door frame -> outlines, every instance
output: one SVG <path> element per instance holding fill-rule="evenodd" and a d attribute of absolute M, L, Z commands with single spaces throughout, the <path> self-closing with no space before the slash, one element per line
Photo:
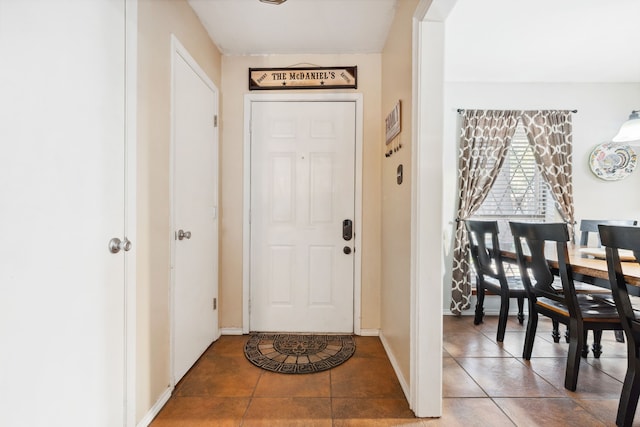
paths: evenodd
<path fill-rule="evenodd" d="M 243 192 L 243 323 L 242 330 L 246 335 L 250 330 L 250 262 L 251 234 L 250 229 L 251 193 L 251 127 L 252 103 L 258 102 L 354 102 L 356 115 L 355 120 L 355 163 L 354 167 L 355 175 L 354 226 L 355 238 L 353 290 L 354 294 L 353 321 L 354 334 L 359 335 L 361 331 L 361 285 L 362 243 L 362 158 L 363 136 L 363 95 L 359 93 L 324 93 L 298 94 L 248 94 L 244 96 Z"/>
<path fill-rule="evenodd" d="M 138 0 L 125 0 L 125 146 L 125 224 L 124 235 L 132 241 L 132 249 L 128 252 L 124 252 L 125 261 L 124 284 L 125 288 L 124 301 L 124 329 L 125 374 L 124 425 L 128 427 L 136 426 L 137 412 L 137 375 L 136 371 L 137 325 L 137 279 L 137 210 L 137 83 L 138 75 L 137 71 L 138 39 Z"/>
<path fill-rule="evenodd" d="M 200 78 L 214 93 L 215 115 L 219 117 L 219 91 L 213 82 L 175 35 L 171 33 L 171 70 L 170 74 L 171 84 L 171 111 L 170 124 L 171 128 L 170 145 L 169 195 L 170 205 L 170 221 L 171 227 L 169 231 L 170 249 L 170 292 L 169 299 L 170 321 L 170 355 L 169 359 L 170 367 L 170 388 L 173 389 L 176 385 L 174 368 L 175 338 L 175 263 L 176 241 L 173 233 L 176 228 L 175 219 L 175 202 L 174 198 L 175 188 L 175 124 L 174 105 L 175 93 L 174 76 L 175 72 L 174 65 L 178 56 L 184 60 Z M 219 185 L 220 181 L 219 164 L 219 127 L 216 123 L 214 133 L 215 167 L 217 171 L 216 208 L 216 218 L 218 234 L 218 246 L 219 244 Z M 214 341 L 220 336 L 219 317 L 219 310 L 215 310 L 218 317 L 218 328 Z M 215 293 L 219 296 L 219 272 L 217 282 L 218 292 Z M 215 261 L 219 263 L 219 258 Z"/>
<path fill-rule="evenodd" d="M 442 162 L 443 144 L 444 57 L 445 21 L 458 0 L 420 0 L 412 18 L 412 166 L 411 261 L 410 380 L 409 403 L 417 417 L 440 417 L 442 413 L 443 391 L 442 343 L 443 289 L 444 260 L 441 241 L 437 239 L 421 239 L 420 236 L 442 236 L 443 231 L 442 218 L 443 166 Z"/>

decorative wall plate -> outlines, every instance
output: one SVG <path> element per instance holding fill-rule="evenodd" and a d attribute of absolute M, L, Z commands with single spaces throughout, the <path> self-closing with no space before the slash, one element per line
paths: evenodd
<path fill-rule="evenodd" d="M 595 147 L 590 156 L 590 166 L 593 173 L 600 178 L 604 180 L 619 180 L 624 178 L 634 171 L 637 163 L 637 155 L 629 145 L 616 143 L 602 143 Z"/>

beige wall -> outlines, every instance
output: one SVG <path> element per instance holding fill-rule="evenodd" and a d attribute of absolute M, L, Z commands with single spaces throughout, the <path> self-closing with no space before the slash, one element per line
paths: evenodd
<path fill-rule="evenodd" d="M 136 421 L 140 420 L 170 385 L 170 332 L 169 309 L 170 259 L 170 200 L 169 196 L 170 102 L 171 33 L 175 35 L 216 85 L 220 89 L 221 71 L 221 56 L 192 10 L 185 0 L 138 0 L 138 88 L 137 217 L 138 234 L 134 240 L 137 252 L 137 356 L 136 360 L 137 408 Z"/>
<path fill-rule="evenodd" d="M 248 67 L 285 67 L 297 64 L 328 66 L 358 66 L 358 90 L 337 90 L 336 92 L 362 92 L 364 100 L 363 161 L 362 286 L 362 313 L 361 328 L 366 329 L 378 329 L 380 325 L 380 170 L 382 158 L 380 112 L 380 54 L 364 54 L 360 55 L 281 55 L 259 56 L 224 56 L 222 61 L 221 138 L 220 165 L 221 171 L 220 314 L 220 324 L 222 328 L 241 328 L 243 324 L 243 277 L 242 273 L 243 251 L 243 167 L 244 95 L 248 93 Z"/>
<path fill-rule="evenodd" d="M 411 213 L 411 162 L 412 124 L 411 120 L 412 102 L 412 18 L 419 0 L 399 0 L 397 6 L 396 14 L 382 54 L 382 96 L 381 123 L 394 106 L 397 101 L 401 100 L 401 134 L 397 137 L 403 148 L 382 161 L 382 247 L 381 326 L 382 334 L 388 345 L 389 349 L 396 361 L 406 384 L 410 384 L 410 309 Z M 404 181 L 400 186 L 396 182 L 396 170 L 399 165 L 403 165 L 404 173 Z"/>

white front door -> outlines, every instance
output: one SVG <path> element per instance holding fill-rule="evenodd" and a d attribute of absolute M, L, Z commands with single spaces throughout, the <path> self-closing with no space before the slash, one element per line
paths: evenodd
<path fill-rule="evenodd" d="M 0 336 L 0 426 L 97 427 L 123 426 L 125 422 L 125 252 L 110 253 L 109 240 L 125 236 L 125 2 L 112 0 L 72 1 L 31 0 L 27 1 L 0 1 L 0 148 Z"/>
<path fill-rule="evenodd" d="M 251 189 L 250 330 L 255 331 L 328 332 L 353 332 L 354 271 L 355 147 L 356 104 L 346 102 L 252 102 L 251 113 Z"/>
<path fill-rule="evenodd" d="M 172 275 L 173 285 L 173 370 L 174 382 L 178 382 L 214 340 L 219 337 L 217 301 L 218 289 L 218 222 L 217 218 L 218 188 L 218 163 L 217 132 L 214 121 L 217 110 L 217 95 L 215 87 L 183 47 L 174 38 L 173 71 L 173 217 L 173 251 L 174 255 Z"/>

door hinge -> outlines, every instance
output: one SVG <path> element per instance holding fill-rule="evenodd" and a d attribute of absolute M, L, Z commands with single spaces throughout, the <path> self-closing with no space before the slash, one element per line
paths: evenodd
<path fill-rule="evenodd" d="M 217 310 L 217 298 L 214 297 L 213 300 L 213 310 Z"/>
<path fill-rule="evenodd" d="M 218 125 L 218 116 L 216 115 L 214 115 L 213 120 L 214 127 L 217 127 Z"/>

